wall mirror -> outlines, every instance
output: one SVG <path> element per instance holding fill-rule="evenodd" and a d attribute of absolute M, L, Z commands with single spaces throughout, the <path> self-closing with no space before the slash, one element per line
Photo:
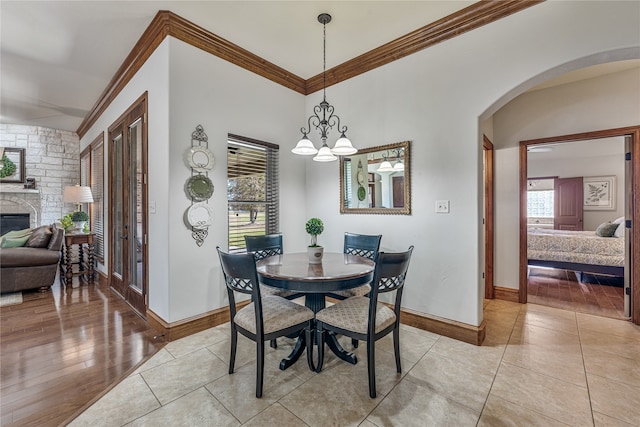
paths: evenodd
<path fill-rule="evenodd" d="M 340 212 L 356 214 L 411 214 L 410 153 L 410 141 L 405 141 L 392 144 L 362 149 L 352 156 L 340 156 Z"/>

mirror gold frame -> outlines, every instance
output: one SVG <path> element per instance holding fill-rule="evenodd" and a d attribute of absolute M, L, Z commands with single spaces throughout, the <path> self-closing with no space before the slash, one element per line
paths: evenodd
<path fill-rule="evenodd" d="M 403 142 L 361 149 L 355 155 L 345 156 L 340 156 L 340 213 L 345 214 L 374 214 L 411 215 L 411 180 L 410 141 Z M 363 168 L 367 186 L 372 185 L 374 190 L 379 191 L 376 177 L 372 183 L 370 179 L 371 175 L 375 177 L 381 175 L 372 170 L 372 165 L 379 163 L 385 158 L 397 161 L 398 155 L 404 166 L 403 191 L 401 195 L 403 199 L 403 207 L 382 207 L 378 201 L 374 207 L 357 207 L 351 206 L 358 198 L 346 194 L 346 187 L 345 177 L 347 173 L 346 165 L 351 163 L 352 179 L 351 188 L 356 188 L 363 186 L 362 182 L 358 183 L 357 176 L 358 162 L 362 163 L 366 159 L 367 170 Z M 374 197 L 369 190 L 365 189 L 367 196 L 367 203 L 371 204 Z M 399 198 L 401 194 L 389 194 L 387 201 L 393 200 L 394 196 Z M 390 180 L 391 176 L 403 176 L 397 172 L 386 177 Z M 387 183 L 390 192 L 392 190 L 392 183 Z"/>

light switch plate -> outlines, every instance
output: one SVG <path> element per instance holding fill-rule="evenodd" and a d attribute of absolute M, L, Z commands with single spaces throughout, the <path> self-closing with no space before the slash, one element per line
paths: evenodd
<path fill-rule="evenodd" d="M 435 212 L 438 213 L 449 213 L 449 200 L 436 200 L 435 205 Z"/>

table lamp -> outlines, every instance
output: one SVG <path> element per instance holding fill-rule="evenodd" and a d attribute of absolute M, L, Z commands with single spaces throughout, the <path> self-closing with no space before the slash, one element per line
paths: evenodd
<path fill-rule="evenodd" d="M 74 185 L 76 186 L 68 186 L 64 187 L 63 200 L 66 203 L 76 203 L 76 211 L 80 211 L 82 203 L 93 203 L 93 199 L 90 187 L 86 186 Z"/>

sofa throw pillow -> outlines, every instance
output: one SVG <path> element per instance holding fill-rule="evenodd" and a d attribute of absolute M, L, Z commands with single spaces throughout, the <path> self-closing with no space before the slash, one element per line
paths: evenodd
<path fill-rule="evenodd" d="M 4 238 L 2 241 L 1 247 L 4 248 L 12 248 L 21 247 L 25 246 L 25 245 L 28 240 L 30 236 L 28 234 L 27 236 L 14 238 Z"/>
<path fill-rule="evenodd" d="M 42 226 L 35 229 L 31 234 L 24 246 L 34 248 L 45 248 L 48 246 L 52 233 L 52 232 L 49 226 Z"/>
<path fill-rule="evenodd" d="M 27 237 L 31 234 L 32 230 L 31 228 L 26 228 L 28 229 L 10 231 L 1 236 L 0 237 L 0 247 L 2 247 L 2 243 L 3 243 L 5 239 L 10 239 L 21 238 L 26 236 Z"/>
<path fill-rule="evenodd" d="M 614 234 L 619 224 L 616 224 L 608 222 L 607 223 L 603 223 L 598 226 L 595 232 L 596 235 L 602 237 L 612 237 Z"/>

